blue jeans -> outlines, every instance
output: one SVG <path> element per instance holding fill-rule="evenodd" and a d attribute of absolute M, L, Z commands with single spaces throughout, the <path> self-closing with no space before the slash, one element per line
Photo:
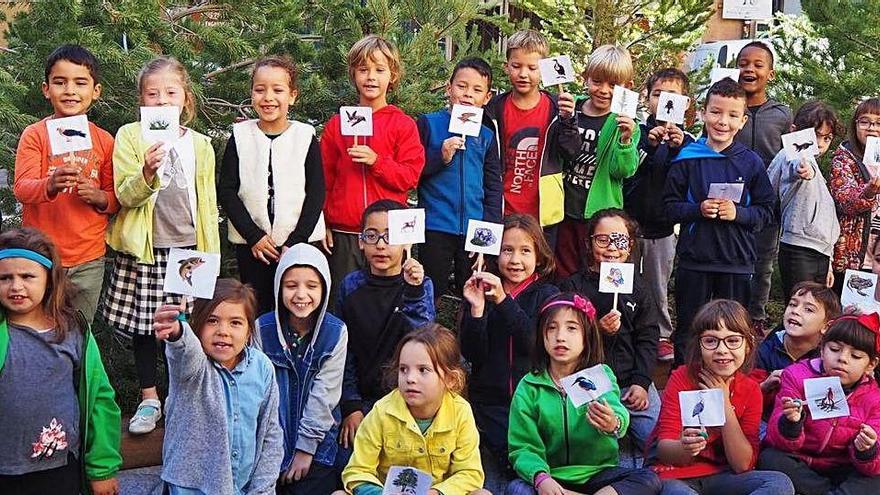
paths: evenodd
<path fill-rule="evenodd" d="M 661 399 L 655 386 L 652 382 L 648 390 L 648 408 L 642 411 L 636 411 L 629 409 L 630 417 L 630 422 L 627 434 L 631 437 L 639 451 L 639 454 L 644 454 L 646 442 L 653 431 L 658 419 L 661 406 Z M 630 387 L 621 388 L 621 396 L 625 395 Z"/>
<path fill-rule="evenodd" d="M 609 485 L 620 495 L 656 495 L 660 492 L 661 482 L 655 473 L 648 469 L 637 469 L 617 467 L 609 467 L 597 473 L 584 484 L 572 484 L 559 482 L 563 488 L 581 493 L 591 494 Z M 536 495 L 536 491 L 532 484 L 520 479 L 516 479 L 507 485 L 503 495 Z"/>
<path fill-rule="evenodd" d="M 695 478 L 664 480 L 661 495 L 696 495 L 700 494 L 719 495 L 794 495 L 795 491 L 791 481 L 785 474 L 774 471 L 766 471 L 754 470 L 739 474 L 735 474 L 729 471 L 707 476 Z"/>

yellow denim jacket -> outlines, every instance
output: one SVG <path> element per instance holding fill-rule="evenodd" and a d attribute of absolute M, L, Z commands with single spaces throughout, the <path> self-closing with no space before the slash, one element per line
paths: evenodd
<path fill-rule="evenodd" d="M 433 481 L 432 487 L 445 495 L 465 495 L 483 487 L 484 478 L 479 451 L 479 437 L 470 405 L 460 396 L 447 392 L 433 422 L 423 436 L 399 391 L 396 389 L 377 402 L 358 429 L 354 444 L 354 452 L 342 475 L 345 488 L 350 494 L 356 486 L 366 482 L 382 486 L 391 466 L 409 466 L 431 474 Z"/>

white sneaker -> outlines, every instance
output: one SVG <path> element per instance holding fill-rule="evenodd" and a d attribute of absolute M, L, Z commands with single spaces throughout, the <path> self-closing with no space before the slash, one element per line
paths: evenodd
<path fill-rule="evenodd" d="M 129 432 L 137 435 L 150 433 L 156 428 L 157 422 L 162 418 L 161 403 L 158 399 L 145 399 L 139 404 L 134 416 L 130 419 L 129 428 Z"/>

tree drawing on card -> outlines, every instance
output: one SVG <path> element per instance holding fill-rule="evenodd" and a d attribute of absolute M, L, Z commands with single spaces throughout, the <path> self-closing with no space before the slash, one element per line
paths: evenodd
<path fill-rule="evenodd" d="M 619 115 L 627 116 L 631 118 L 635 118 L 637 113 L 637 108 L 639 100 L 639 94 L 622 86 L 614 86 L 611 107 L 611 111 Z"/>
<path fill-rule="evenodd" d="M 220 267 L 220 255 L 216 253 L 211 253 L 179 248 L 172 248 L 169 252 L 163 288 L 163 292 L 207 299 L 212 298 Z"/>
<path fill-rule="evenodd" d="M 721 426 L 725 425 L 724 403 L 723 392 L 719 389 L 708 389 L 704 390 L 683 391 L 679 393 L 680 410 L 682 425 L 686 427 L 704 427 Z"/>
<path fill-rule="evenodd" d="M 849 416 L 850 411 L 842 385 L 838 376 L 824 377 L 804 380 L 804 392 L 806 396 L 806 402 L 810 411 L 811 416 L 815 420 L 839 417 Z"/>
<path fill-rule="evenodd" d="M 575 81 L 575 73 L 569 56 L 565 55 L 560 55 L 553 57 L 539 60 L 539 68 L 542 80 L 542 84 L 546 87 L 568 83 Z"/>
<path fill-rule="evenodd" d="M 152 145 L 157 142 L 170 143 L 176 141 L 179 136 L 179 126 L 180 108 L 175 106 L 168 106 L 160 107 L 155 106 L 151 107 L 141 107 L 141 131 L 144 141 Z"/>
<path fill-rule="evenodd" d="M 685 116 L 689 104 L 689 100 L 687 96 L 677 94 L 669 92 L 661 92 L 658 102 L 657 113 L 656 117 L 658 121 L 665 122 L 669 122 L 677 124 L 684 124 Z"/>
<path fill-rule="evenodd" d="M 64 155 L 79 151 L 88 150 L 93 147 L 89 129 L 87 117 L 84 115 L 46 120 L 46 124 L 50 143 L 49 142 L 52 155 Z"/>
<path fill-rule="evenodd" d="M 345 136 L 372 136 L 373 132 L 373 121 L 372 108 L 360 106 L 342 106 L 340 109 L 340 114 L 341 134 Z"/>
<path fill-rule="evenodd" d="M 429 474 L 411 467 L 401 466 L 392 466 L 389 470 L 383 490 L 383 495 L 426 495 L 430 489 L 432 479 Z"/>
<path fill-rule="evenodd" d="M 815 132 L 815 128 L 810 127 L 799 131 L 785 134 L 781 136 L 787 160 L 795 160 L 804 155 L 815 156 L 819 154 L 819 149 L 817 143 L 817 137 Z"/>
<path fill-rule="evenodd" d="M 425 209 L 408 209 L 392 210 L 388 211 L 388 220 L 389 244 L 394 245 L 405 245 L 421 243 L 425 242 Z"/>

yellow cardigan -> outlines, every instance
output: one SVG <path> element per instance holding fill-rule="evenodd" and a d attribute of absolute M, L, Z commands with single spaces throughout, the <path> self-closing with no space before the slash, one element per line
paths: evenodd
<path fill-rule="evenodd" d="M 114 250 L 135 256 L 140 263 L 153 264 L 153 227 L 154 197 L 159 191 L 159 176 L 155 177 L 151 184 L 147 184 L 142 173 L 145 152 L 150 146 L 142 140 L 140 122 L 134 122 L 121 127 L 117 132 L 113 155 L 113 165 L 115 189 L 121 208 L 107 233 L 107 242 Z M 219 216 L 216 197 L 215 178 L 215 154 L 208 137 L 189 129 L 193 137 L 196 165 L 196 250 L 220 253 L 219 228 Z"/>
<path fill-rule="evenodd" d="M 376 403 L 359 427 L 354 444 L 354 452 L 342 475 L 345 488 L 350 494 L 356 486 L 366 482 L 382 486 L 391 466 L 410 466 L 431 474 L 433 481 L 432 487 L 445 495 L 465 495 L 483 487 L 484 478 L 479 451 L 479 436 L 470 406 L 466 400 L 460 396 L 447 392 L 433 422 L 423 436 L 400 392 L 396 389 Z"/>

